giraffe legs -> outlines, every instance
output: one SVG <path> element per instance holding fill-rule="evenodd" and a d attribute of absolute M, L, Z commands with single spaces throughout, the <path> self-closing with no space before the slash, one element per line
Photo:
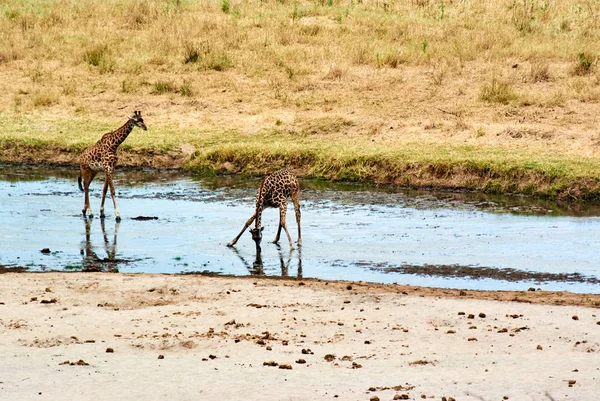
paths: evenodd
<path fill-rule="evenodd" d="M 82 166 L 81 170 L 81 174 L 83 182 L 84 192 L 84 207 L 82 211 L 83 216 L 86 217 L 86 213 L 89 212 L 88 216 L 93 219 L 93 213 L 90 205 L 89 194 L 89 190 L 90 184 L 96 174 L 93 170 L 85 169 Z"/>
<path fill-rule="evenodd" d="M 282 202 L 279 207 L 280 213 L 280 218 L 278 231 L 275 240 L 272 242 L 277 243 L 279 240 L 281 230 L 282 226 L 287 236 L 289 243 L 291 249 L 295 248 L 288 230 L 286 220 L 287 202 Z"/>
<path fill-rule="evenodd" d="M 107 193 L 108 187 L 108 181 L 106 178 L 104 184 L 103 189 L 101 202 L 100 209 L 100 218 L 103 219 L 105 218 L 104 209 L 105 198 Z"/>
<path fill-rule="evenodd" d="M 301 231 L 301 214 L 299 200 L 299 195 L 298 191 L 296 191 L 292 193 L 292 200 L 294 205 L 296 220 L 297 222 L 298 238 L 297 242 L 298 246 L 302 246 Z"/>
<path fill-rule="evenodd" d="M 227 246 L 230 247 L 234 246 L 245 231 L 252 223 L 254 221 L 256 217 L 256 212 L 245 224 L 243 228 L 239 234 L 229 243 L 228 242 Z"/>
<path fill-rule="evenodd" d="M 112 174 L 107 173 L 106 176 L 106 180 L 108 183 L 110 190 L 114 208 L 116 218 L 116 222 L 120 222 L 121 218 L 117 207 L 116 201 L 115 190 L 112 178 Z M 105 188 L 104 193 L 106 193 L 106 189 Z M 104 200 L 104 195 L 103 197 L 103 202 Z"/>

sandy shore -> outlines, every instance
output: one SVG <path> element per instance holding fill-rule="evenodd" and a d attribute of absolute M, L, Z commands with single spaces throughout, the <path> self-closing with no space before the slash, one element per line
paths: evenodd
<path fill-rule="evenodd" d="M 461 400 L 598 400 L 600 391 L 600 296 L 538 291 L 515 293 L 466 292 L 358 283 L 191 276 L 50 273 L 32 274 L 0 274 L 0 400 L 334 400 L 450 399 Z"/>

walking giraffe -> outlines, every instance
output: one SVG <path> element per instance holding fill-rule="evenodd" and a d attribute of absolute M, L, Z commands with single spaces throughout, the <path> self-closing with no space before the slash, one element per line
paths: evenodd
<path fill-rule="evenodd" d="M 245 224 L 242 230 L 228 245 L 230 247 L 236 244 L 238 240 L 247 228 L 255 221 L 255 227 L 250 230 L 253 239 L 259 247 L 262 237 L 261 217 L 264 207 L 278 207 L 280 212 L 279 224 L 274 243 L 278 243 L 282 227 L 284 228 L 288 238 L 290 249 L 294 247 L 292 240 L 287 228 L 286 217 L 288 197 L 292 199 L 294 206 L 298 230 L 298 238 L 297 245 L 301 246 L 301 230 L 300 223 L 301 215 L 299 201 L 299 183 L 294 174 L 287 170 L 283 169 L 267 175 L 263 179 L 259 187 L 256 197 L 256 209 L 254 214 Z"/>
<path fill-rule="evenodd" d="M 89 187 L 91 182 L 98 172 L 104 171 L 105 178 L 100 209 L 100 217 L 104 219 L 104 204 L 107 190 L 110 186 L 111 197 L 112 197 L 117 223 L 121 220 L 117 206 L 113 181 L 113 175 L 117 157 L 116 151 L 119 146 L 127 137 L 135 126 L 147 130 L 140 111 L 135 111 L 125 124 L 116 130 L 105 134 L 102 137 L 98 142 L 84 151 L 80 157 L 80 175 L 78 179 L 78 184 L 81 191 L 85 192 L 85 196 L 84 207 L 82 211 L 84 217 L 86 216 L 86 212 L 89 211 L 89 218 L 93 217 L 93 213 L 90 206 L 89 195 Z"/>

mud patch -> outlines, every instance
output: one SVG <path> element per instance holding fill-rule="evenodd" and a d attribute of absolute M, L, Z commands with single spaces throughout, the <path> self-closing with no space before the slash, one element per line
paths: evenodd
<path fill-rule="evenodd" d="M 9 273 L 22 273 L 27 271 L 27 268 L 18 266 L 12 267 L 8 266 L 4 266 L 0 265 L 0 274 Z"/>
<path fill-rule="evenodd" d="M 537 272 L 521 270 L 510 268 L 494 268 L 482 266 L 438 265 L 424 265 L 420 266 L 412 265 L 392 266 L 384 262 L 375 264 L 364 261 L 353 263 L 356 266 L 392 274 L 393 273 L 427 276 L 451 278 L 486 279 L 501 280 L 509 282 L 532 282 L 537 284 L 554 282 L 600 284 L 600 279 L 597 277 L 586 277 L 577 272 L 569 273 L 559 273 Z M 336 261 L 336 265 L 343 267 L 346 266 L 344 262 Z"/>

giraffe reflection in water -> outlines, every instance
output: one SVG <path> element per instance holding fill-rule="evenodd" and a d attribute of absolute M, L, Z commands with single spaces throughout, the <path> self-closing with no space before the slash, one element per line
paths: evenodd
<path fill-rule="evenodd" d="M 121 260 L 116 258 L 116 251 L 119 222 L 115 223 L 113 238 L 112 243 L 109 242 L 105 227 L 105 220 L 100 218 L 100 223 L 103 236 L 104 248 L 107 255 L 105 258 L 98 257 L 91 240 L 91 228 L 93 220 L 84 218 L 85 228 L 85 241 L 81 242 L 80 252 L 83 258 L 83 271 L 99 271 L 118 272 L 118 264 Z"/>
<path fill-rule="evenodd" d="M 289 277 L 289 270 L 293 254 L 297 252 L 298 268 L 296 278 L 302 278 L 302 251 L 300 247 L 296 252 L 294 249 L 290 249 L 288 253 L 287 260 L 285 260 L 283 252 L 280 246 L 276 245 L 278 251 L 281 273 L 280 277 Z M 231 247 L 231 248 L 244 264 L 248 270 L 252 275 L 261 276 L 265 276 L 264 265 L 262 257 L 262 251 L 260 245 L 256 244 L 255 260 L 250 264 L 238 251 L 235 247 Z"/>

